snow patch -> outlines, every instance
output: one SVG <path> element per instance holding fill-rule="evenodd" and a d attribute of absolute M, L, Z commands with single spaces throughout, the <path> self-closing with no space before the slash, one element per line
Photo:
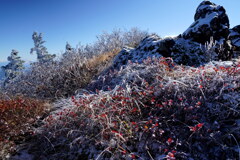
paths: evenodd
<path fill-rule="evenodd" d="M 191 32 L 197 32 L 200 27 L 204 25 L 208 25 L 206 26 L 210 27 L 210 23 L 212 20 L 214 18 L 220 15 L 216 12 L 212 12 L 214 13 L 206 14 L 208 15 L 204 18 L 202 18 L 194 22 L 183 34 L 184 36 L 189 34 Z"/>

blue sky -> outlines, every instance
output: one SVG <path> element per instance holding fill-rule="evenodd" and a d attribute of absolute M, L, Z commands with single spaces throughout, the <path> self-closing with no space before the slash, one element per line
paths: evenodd
<path fill-rule="evenodd" d="M 100 35 L 104 30 L 109 32 L 116 28 L 128 29 L 132 27 L 137 27 L 143 30 L 146 30 L 157 33 L 163 37 L 169 35 L 177 35 L 185 31 L 192 23 L 195 11 L 201 0 L 0 0 L 0 61 L 5 61 L 13 48 L 19 50 L 19 55 L 25 60 L 35 60 L 36 56 L 30 54 L 30 49 L 33 45 L 31 37 L 33 31 L 42 32 L 49 52 L 51 53 L 58 54 L 64 50 L 67 40 L 72 46 L 76 46 L 80 42 L 83 44 L 94 42 L 96 39 L 96 35 Z M 240 4 L 240 0 L 211 0 L 213 2 L 224 6 L 229 17 L 231 27 L 240 24 L 240 20 L 239 18 L 240 12 L 239 8 Z"/>

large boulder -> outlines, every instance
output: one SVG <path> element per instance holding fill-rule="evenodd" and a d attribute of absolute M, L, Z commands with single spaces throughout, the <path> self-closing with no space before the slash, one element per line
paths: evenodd
<path fill-rule="evenodd" d="M 215 38 L 213 39 L 219 41 L 222 39 L 227 39 L 229 34 L 229 20 L 225 10 L 222 6 L 218 5 L 215 4 L 209 1 L 203 1 L 198 7 L 195 14 L 194 18 L 195 22 L 182 34 L 183 38 L 188 39 L 190 39 L 196 42 L 203 44 L 211 39 L 209 38 L 211 37 Z"/>
<path fill-rule="evenodd" d="M 217 53 L 217 59 L 215 60 L 229 60 L 233 57 L 232 47 L 231 43 L 228 38 L 229 36 L 229 20 L 225 10 L 222 6 L 213 3 L 207 0 L 206 0 L 201 3 L 200 4 L 197 9 L 194 18 L 194 22 L 182 35 L 183 38 L 189 40 L 196 42 L 197 42 L 203 45 L 212 40 L 216 42 L 214 47 L 215 49 L 214 53 Z M 211 55 L 205 55 L 209 57 Z"/>
<path fill-rule="evenodd" d="M 236 51 L 238 51 L 239 53 L 240 49 L 240 25 L 235 26 L 234 28 L 230 29 L 229 39 L 231 40 L 233 46 L 233 50 Z"/>

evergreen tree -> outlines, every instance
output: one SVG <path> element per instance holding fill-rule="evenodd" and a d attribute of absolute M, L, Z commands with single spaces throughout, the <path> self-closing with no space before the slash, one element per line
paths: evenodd
<path fill-rule="evenodd" d="M 36 52 L 38 61 L 41 63 L 49 62 L 53 61 L 53 59 L 57 56 L 54 54 L 52 55 L 48 53 L 47 49 L 43 44 L 46 42 L 44 41 L 43 41 L 42 37 L 42 33 L 38 34 L 37 32 L 34 32 L 32 36 L 32 38 L 34 42 L 34 48 L 31 48 L 31 49 L 30 53 L 33 54 L 33 52 Z"/>
<path fill-rule="evenodd" d="M 6 77 L 4 82 L 4 86 L 19 75 L 24 68 L 24 64 L 23 66 L 24 61 L 20 59 L 22 58 L 18 56 L 18 51 L 14 50 L 12 50 L 11 54 L 12 55 L 8 57 L 8 59 L 9 63 L 5 66 L 0 67 L 3 69 L 5 76 Z"/>

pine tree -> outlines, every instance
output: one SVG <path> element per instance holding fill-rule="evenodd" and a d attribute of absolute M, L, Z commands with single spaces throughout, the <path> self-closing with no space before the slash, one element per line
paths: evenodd
<path fill-rule="evenodd" d="M 56 56 L 54 53 L 53 55 L 48 53 L 47 49 L 43 44 L 46 42 L 44 41 L 43 41 L 42 37 L 42 33 L 38 34 L 37 32 L 34 32 L 32 36 L 32 38 L 34 42 L 34 47 L 33 49 L 32 47 L 30 52 L 32 55 L 34 51 L 36 52 L 38 61 L 41 63 L 50 62 L 54 61 L 53 60 Z"/>
<path fill-rule="evenodd" d="M 18 56 L 18 51 L 16 50 L 12 50 L 11 54 L 12 55 L 8 57 L 8 59 L 9 63 L 5 66 L 0 67 L 3 69 L 5 76 L 4 86 L 19 75 L 24 68 L 24 64 L 23 66 L 24 61 L 20 59 L 22 58 Z"/>

